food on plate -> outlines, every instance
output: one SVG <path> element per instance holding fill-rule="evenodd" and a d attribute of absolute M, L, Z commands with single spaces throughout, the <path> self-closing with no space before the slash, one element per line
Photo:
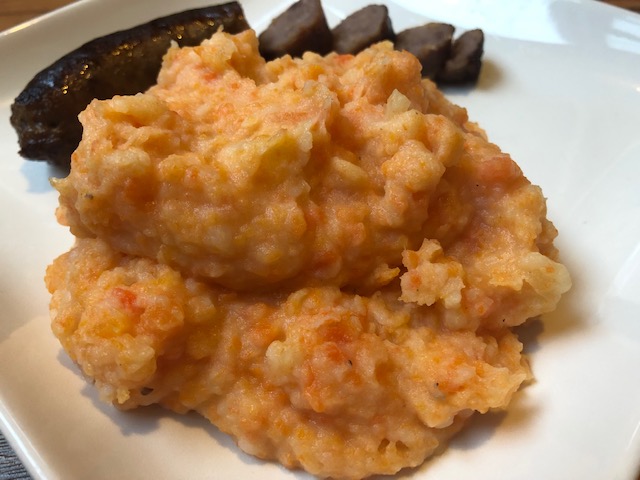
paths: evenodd
<path fill-rule="evenodd" d="M 27 159 L 45 161 L 68 170 L 71 155 L 80 141 L 82 128 L 77 116 L 94 98 L 102 99 L 143 92 L 155 82 L 163 58 L 172 40 L 183 46 L 195 46 L 221 28 L 230 33 L 237 33 L 249 28 L 241 7 L 236 1 L 224 4 L 186 11 L 157 19 L 142 25 L 94 39 L 62 57 L 36 75 L 16 98 L 11 107 L 11 123 L 18 135 L 19 153 Z M 370 5 L 352 14 L 330 31 L 320 0 L 299 0 L 278 16 L 260 36 L 260 52 L 267 61 L 286 54 L 299 58 L 307 50 L 325 55 L 333 49 L 339 53 L 356 53 L 376 42 L 396 38 L 385 5 Z M 423 62 L 423 75 L 445 84 L 476 81 L 480 72 L 484 38 L 480 29 L 465 33 L 451 46 L 453 27 L 443 24 L 431 24 L 399 33 L 398 48 L 410 51 Z M 449 39 L 443 39 L 441 33 L 450 29 Z"/>
<path fill-rule="evenodd" d="M 430 197 L 446 167 L 456 159 L 464 139 L 454 126 L 437 117 L 427 117 L 428 128 L 408 115 L 405 125 L 393 117 L 361 119 L 372 109 L 366 102 L 371 97 L 384 102 L 396 87 L 407 91 L 417 106 L 424 102 L 419 85 L 401 85 L 405 80 L 389 69 L 396 83 L 372 84 L 370 92 L 358 93 L 359 88 L 369 88 L 363 77 L 375 73 L 377 48 L 361 56 L 358 62 L 371 61 L 371 66 L 340 72 L 340 64 L 350 65 L 353 59 L 334 55 L 326 66 L 320 59 L 310 64 L 308 73 L 289 57 L 268 65 L 243 42 L 227 61 L 220 52 L 231 46 L 208 46 L 211 57 L 187 57 L 179 50 L 171 49 L 157 83 L 146 95 L 93 103 L 80 115 L 86 131 L 72 162 L 76 165 L 67 179 L 57 181 L 61 205 L 60 213 L 76 236 L 99 236 L 121 252 L 153 258 L 188 273 L 237 290 L 272 289 L 288 284 L 328 284 L 375 290 L 395 277 L 398 259 L 409 244 L 417 247 L 424 237 L 423 229 Z M 380 129 L 406 128 L 419 129 L 422 140 L 433 147 L 425 165 L 420 146 L 404 146 L 392 160 L 381 153 L 393 147 L 395 139 L 379 135 Z M 425 177 L 412 193 L 406 191 L 407 178 L 420 164 L 425 168 Z M 407 69 L 416 65 L 414 56 L 404 55 L 398 68 Z M 354 95 L 365 95 L 349 105 L 356 110 L 339 108 Z M 335 87 L 317 78 L 326 70 Z M 266 236 L 264 228 L 277 222 L 278 228 Z M 239 63 L 238 70 L 227 71 L 227 62 Z M 408 208 L 407 200 L 414 194 L 415 209 Z M 125 166 L 119 153 L 123 149 L 128 159 Z M 232 87 L 224 75 L 237 77 Z M 375 173 L 390 159 L 383 174 Z M 225 37 L 214 37 L 213 44 Z"/>
<path fill-rule="evenodd" d="M 333 39 L 320 0 L 298 0 L 278 16 L 274 18 L 265 31 L 260 34 L 259 41 L 261 54 L 265 59 L 270 60 L 287 54 L 300 57 L 305 51 L 313 51 L 320 54 L 325 54 L 331 52 Z"/>
<path fill-rule="evenodd" d="M 195 410 L 232 436 L 243 451 L 324 477 L 355 479 L 416 466 L 438 451 L 472 414 L 507 407 L 513 395 L 532 375 L 513 327 L 553 309 L 572 284 L 552 242 L 558 233 L 548 219 L 541 189 L 531 184 L 510 156 L 488 141 L 483 131 L 468 119 L 466 110 L 449 102 L 430 80 L 421 78 L 421 65 L 414 56 L 383 41 L 355 55 L 305 53 L 302 58 L 282 57 L 267 63 L 259 54 L 256 34 L 250 30 L 234 35 L 219 31 L 199 46 L 169 49 L 156 85 L 143 94 L 93 101 L 80 117 L 85 130 L 68 177 L 53 182 L 60 195 L 58 219 L 78 237 L 74 247 L 54 261 L 45 274 L 51 300 L 52 327 L 67 353 L 95 383 L 104 399 L 124 409 L 157 403 L 180 413 Z"/>
<path fill-rule="evenodd" d="M 332 29 L 333 41 L 333 50 L 341 54 L 355 54 L 372 45 L 375 43 L 386 40 L 394 41 L 395 35 L 388 12 L 388 8 L 383 5 L 370 5 L 351 14 L 336 26 Z"/>
<path fill-rule="evenodd" d="M 151 22 L 95 39 L 62 57 L 36 75 L 17 97 L 11 107 L 11 123 L 18 135 L 21 156 L 35 160 L 43 160 L 68 169 L 71 154 L 77 147 L 82 135 L 82 128 L 76 116 L 95 98 L 106 99 L 118 94 L 133 94 L 146 90 L 155 82 L 163 57 L 173 40 L 182 46 L 196 45 L 213 34 L 222 26 L 228 33 L 236 33 L 249 28 L 240 5 L 236 1 L 221 5 L 191 10 L 156 19 Z"/>
<path fill-rule="evenodd" d="M 314 287 L 268 295 L 232 293 L 185 276 L 168 266 L 146 258 L 122 255 L 99 239 L 80 239 L 72 251 L 59 258 L 48 271 L 49 288 L 53 290 L 54 330 L 73 360 L 82 366 L 86 375 L 94 379 L 104 398 L 125 409 L 158 403 L 177 412 L 198 411 L 224 432 L 234 436 L 241 449 L 260 458 L 276 459 L 289 468 L 301 467 L 320 477 L 359 479 L 374 473 L 393 474 L 403 467 L 419 465 L 462 427 L 472 412 L 504 407 L 530 372 L 520 353 L 522 346 L 515 335 L 505 328 L 492 332 L 447 328 L 436 308 L 430 309 L 399 301 L 397 287 L 369 296 L 357 296 L 332 287 Z"/>
<path fill-rule="evenodd" d="M 481 69 L 484 44 L 484 34 L 482 30 L 477 29 L 467 31 L 462 34 L 453 42 L 450 56 L 444 64 L 441 70 L 437 75 L 437 81 L 452 84 L 457 83 L 461 83 L 478 78 Z"/>

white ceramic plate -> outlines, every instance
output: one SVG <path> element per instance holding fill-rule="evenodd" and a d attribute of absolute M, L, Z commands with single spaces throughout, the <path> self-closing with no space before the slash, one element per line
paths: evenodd
<path fill-rule="evenodd" d="M 532 181 L 542 186 L 548 199 L 549 215 L 561 232 L 557 243 L 574 278 L 574 288 L 553 314 L 523 330 L 537 382 L 520 392 L 507 413 L 478 417 L 451 445 L 446 453 L 399 478 L 428 479 L 635 479 L 640 461 L 640 16 L 601 4 L 579 0 L 489 2 L 482 0 L 399 0 L 387 2 L 397 31 L 429 20 L 446 21 L 463 29 L 482 27 L 486 32 L 485 65 L 478 87 L 446 92 L 488 131 L 491 139 L 514 157 Z M 0 421 L 0 425 L 34 477 L 52 479 L 198 479 L 202 478 L 273 479 L 309 478 L 242 454 L 230 440 L 196 415 L 177 416 L 155 407 L 123 414 L 98 400 L 95 390 L 82 379 L 50 332 L 43 276 L 46 265 L 73 243 L 67 231 L 54 222 L 57 199 L 46 178 L 52 173 L 45 164 L 23 161 L 17 154 L 16 137 L 9 124 L 9 105 L 33 74 L 61 55 L 93 37 L 186 8 L 204 5 L 207 0 L 87 0 L 0 34 Z M 291 1 L 244 0 L 243 5 L 251 24 L 259 31 Z M 365 1 L 324 0 L 330 24 L 364 5 Z"/>

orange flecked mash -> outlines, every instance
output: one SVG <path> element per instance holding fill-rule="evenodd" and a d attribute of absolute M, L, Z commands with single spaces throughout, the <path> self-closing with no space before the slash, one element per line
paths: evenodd
<path fill-rule="evenodd" d="M 85 130 L 67 178 L 53 182 L 60 193 L 59 220 L 77 236 L 76 245 L 47 269 L 53 330 L 70 356 L 95 383 L 104 399 L 123 409 L 158 403 L 178 412 L 196 410 L 233 437 L 245 452 L 323 477 L 354 479 L 420 465 L 475 413 L 504 407 L 531 373 L 512 328 L 553 309 L 571 283 L 552 243 L 557 231 L 546 218 L 545 200 L 539 188 L 530 184 L 510 156 L 491 143 L 461 108 L 450 103 L 429 80 L 421 80 L 419 62 L 409 53 L 394 51 L 390 43 L 380 43 L 355 56 L 305 54 L 301 60 L 285 57 L 266 63 L 259 55 L 253 30 L 233 36 L 220 32 L 198 47 L 169 49 L 156 85 L 144 94 L 94 102 L 80 115 Z"/>

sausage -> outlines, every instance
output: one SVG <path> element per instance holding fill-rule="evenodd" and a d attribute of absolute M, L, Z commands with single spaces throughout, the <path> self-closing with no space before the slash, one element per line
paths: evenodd
<path fill-rule="evenodd" d="M 453 42 L 451 54 L 437 78 L 437 82 L 453 84 L 458 83 L 468 83 L 477 81 L 481 69 L 484 40 L 483 30 L 475 29 L 463 33 Z"/>
<path fill-rule="evenodd" d="M 34 160 L 43 160 L 69 170 L 70 157 L 81 139 L 82 128 L 76 116 L 95 98 L 106 99 L 118 95 L 128 95 L 144 91 L 155 83 L 164 55 L 173 40 L 181 46 L 194 46 L 211 36 L 221 27 L 228 33 L 237 33 L 249 28 L 241 7 L 236 1 L 226 4 L 186 11 L 157 19 L 141 25 L 92 40 L 64 56 L 37 74 L 17 97 L 11 107 L 11 123 L 18 135 L 21 156 Z"/>
<path fill-rule="evenodd" d="M 395 37 L 387 7 L 383 5 L 370 5 L 351 14 L 332 30 L 333 38 L 333 47 L 336 52 L 342 54 L 355 54 L 375 43 L 385 40 L 393 41 Z"/>
<path fill-rule="evenodd" d="M 451 24 L 433 22 L 421 26 L 408 29 L 397 34 L 395 45 L 396 50 L 405 50 L 416 56 L 422 65 L 422 75 L 431 79 L 435 79 L 442 69 L 451 52 L 454 28 Z"/>
<path fill-rule="evenodd" d="M 260 53 L 265 59 L 270 60 L 288 54 L 294 57 L 301 57 L 304 52 L 311 51 L 324 55 L 332 51 L 333 39 L 320 0 L 299 0 L 274 19 L 263 33 L 259 37 Z"/>

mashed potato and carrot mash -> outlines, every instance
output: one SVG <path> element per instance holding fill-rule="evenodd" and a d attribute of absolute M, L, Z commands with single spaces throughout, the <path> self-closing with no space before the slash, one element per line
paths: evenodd
<path fill-rule="evenodd" d="M 156 85 L 144 94 L 92 102 L 82 114 L 84 138 L 73 156 L 70 176 L 53 183 L 60 193 L 59 219 L 78 238 L 74 247 L 51 264 L 45 277 L 51 296 L 52 328 L 71 357 L 94 382 L 104 399 L 123 409 L 158 403 L 178 412 L 198 411 L 235 440 L 248 453 L 325 477 L 356 479 L 418 465 L 442 447 L 473 413 L 507 406 L 513 394 L 531 375 L 513 327 L 553 309 L 571 283 L 552 243 L 557 231 L 546 218 L 545 200 L 509 156 L 488 141 L 480 128 L 468 120 L 466 110 L 450 103 L 429 80 L 421 80 L 419 62 L 408 53 L 395 51 L 390 43 L 380 43 L 355 56 L 306 54 L 301 60 L 285 57 L 266 63 L 260 56 L 254 31 L 234 35 L 219 32 L 198 47 L 169 50 Z"/>

